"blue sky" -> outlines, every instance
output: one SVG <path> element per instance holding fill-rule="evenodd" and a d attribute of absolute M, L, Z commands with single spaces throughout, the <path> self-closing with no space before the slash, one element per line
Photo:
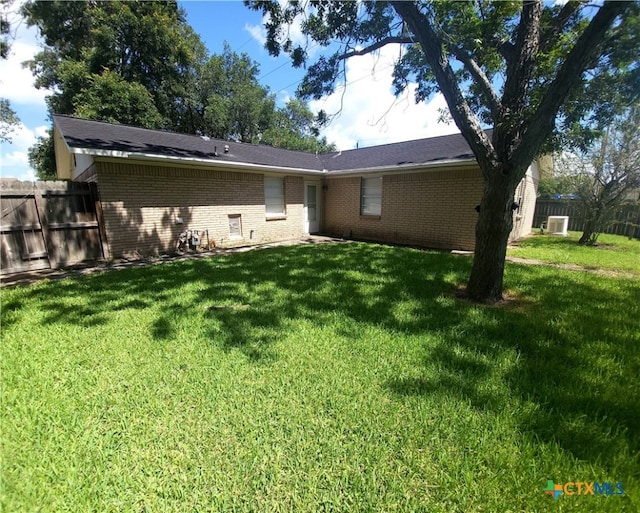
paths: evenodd
<path fill-rule="evenodd" d="M 339 87 L 334 94 L 310 103 L 312 110 L 324 109 L 329 114 L 340 113 L 322 133 L 341 150 L 421 138 L 457 132 L 455 126 L 438 123 L 439 110 L 445 108 L 444 100 L 438 94 L 427 103 L 416 105 L 411 92 L 416 86 L 410 86 L 408 94 L 401 98 L 394 98 L 391 88 L 392 63 L 401 50 L 397 45 L 381 49 L 380 54 L 351 58 L 347 63 L 347 86 L 343 89 Z M 234 51 L 247 53 L 260 67 L 260 82 L 270 88 L 281 104 L 294 95 L 298 83 L 302 78 L 305 71 L 293 69 L 287 56 L 271 57 L 263 47 L 264 37 L 263 21 L 260 13 L 248 9 L 239 1 L 188 1 L 179 3 L 186 11 L 188 21 L 201 38 L 211 53 L 220 53 L 226 40 Z M 21 124 L 12 136 L 12 142 L 0 144 L 0 176 L 34 181 L 35 175 L 28 163 L 27 150 L 47 128 L 48 120 L 45 99 L 46 92 L 34 88 L 31 73 L 21 67 L 21 62 L 30 59 L 42 43 L 35 29 L 14 23 L 15 37 L 9 59 L 0 62 L 0 96 L 9 99 L 21 120 Z M 291 30 L 294 40 L 300 36 L 298 26 L 294 25 Z"/>

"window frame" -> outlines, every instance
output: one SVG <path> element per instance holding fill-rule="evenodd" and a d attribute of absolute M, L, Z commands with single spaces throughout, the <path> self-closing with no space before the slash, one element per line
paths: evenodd
<path fill-rule="evenodd" d="M 242 218 L 241 214 L 228 214 L 229 228 L 229 239 L 243 239 L 242 226 Z M 232 220 L 237 220 L 238 233 L 234 233 L 232 226 L 233 225 Z"/>
<path fill-rule="evenodd" d="M 281 218 L 286 216 L 285 177 L 264 175 L 264 188 L 265 214 L 267 218 Z"/>
<path fill-rule="evenodd" d="M 376 177 L 361 177 L 360 198 L 360 215 L 366 217 L 381 217 L 382 205 L 382 196 L 383 180 L 381 175 Z"/>

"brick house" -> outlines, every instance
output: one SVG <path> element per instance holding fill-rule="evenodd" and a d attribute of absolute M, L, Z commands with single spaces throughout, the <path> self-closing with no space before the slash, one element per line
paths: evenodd
<path fill-rule="evenodd" d="M 54 116 L 54 140 L 58 178 L 97 182 L 103 214 L 109 256 L 115 257 L 132 252 L 151 254 L 174 250 L 180 233 L 187 229 L 205 230 L 216 245 L 249 244 L 298 238 L 310 232 L 434 248 L 473 250 L 477 215 L 474 208 L 481 200 L 483 183 L 480 170 L 467 144 L 460 134 L 318 155 L 269 147 L 79 119 L 65 116 Z M 531 232 L 539 172 L 535 162 L 517 189 L 515 200 L 521 206 L 514 211 L 514 225 L 511 238 L 516 239 Z"/>

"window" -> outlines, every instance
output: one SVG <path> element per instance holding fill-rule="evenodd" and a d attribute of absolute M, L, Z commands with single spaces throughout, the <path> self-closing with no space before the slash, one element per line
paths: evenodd
<path fill-rule="evenodd" d="M 230 238 L 233 239 L 242 238 L 242 232 L 241 215 L 237 214 L 228 216 L 229 222 L 229 226 Z"/>
<path fill-rule="evenodd" d="M 285 215 L 284 181 L 284 178 L 278 177 L 269 177 L 265 176 L 264 180 L 265 196 L 265 209 L 267 217 L 281 216 Z"/>
<path fill-rule="evenodd" d="M 362 178 L 361 183 L 361 215 L 380 216 L 381 212 L 382 180 L 382 176 L 375 178 Z"/>

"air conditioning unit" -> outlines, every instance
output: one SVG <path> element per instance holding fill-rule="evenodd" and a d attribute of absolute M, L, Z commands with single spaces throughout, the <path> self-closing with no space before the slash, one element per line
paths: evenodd
<path fill-rule="evenodd" d="M 569 216 L 549 216 L 547 220 L 547 230 L 550 235 L 568 236 L 568 230 Z"/>

